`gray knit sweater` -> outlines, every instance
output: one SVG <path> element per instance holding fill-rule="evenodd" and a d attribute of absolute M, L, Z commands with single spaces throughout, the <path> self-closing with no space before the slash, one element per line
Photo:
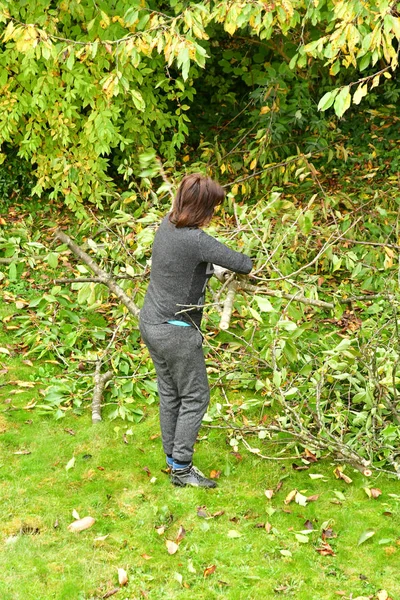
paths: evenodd
<path fill-rule="evenodd" d="M 153 246 L 150 281 L 143 306 L 140 313 L 140 318 L 145 322 L 153 324 L 160 324 L 172 320 L 181 320 L 199 327 L 201 323 L 202 313 L 207 282 L 213 273 L 213 263 L 238 273 L 247 274 L 252 270 L 252 261 L 248 256 L 232 250 L 198 228 L 176 228 L 166 215 L 156 233 Z"/>

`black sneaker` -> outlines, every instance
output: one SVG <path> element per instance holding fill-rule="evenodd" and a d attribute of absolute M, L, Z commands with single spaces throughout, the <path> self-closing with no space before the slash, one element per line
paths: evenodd
<path fill-rule="evenodd" d="M 171 474 L 171 481 L 173 485 L 180 487 L 184 487 L 188 486 L 208 488 L 213 488 L 217 487 L 216 482 L 210 479 L 206 478 L 202 472 L 191 464 L 186 467 L 182 469 L 172 469 Z"/>

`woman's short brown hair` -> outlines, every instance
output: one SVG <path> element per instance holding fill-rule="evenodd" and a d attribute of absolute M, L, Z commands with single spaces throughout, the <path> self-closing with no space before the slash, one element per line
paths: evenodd
<path fill-rule="evenodd" d="M 225 191 L 218 183 L 209 178 L 198 173 L 185 176 L 182 180 L 177 192 L 169 219 L 177 228 L 188 227 L 200 227 L 206 223 L 212 217 L 215 207 L 223 202 Z"/>

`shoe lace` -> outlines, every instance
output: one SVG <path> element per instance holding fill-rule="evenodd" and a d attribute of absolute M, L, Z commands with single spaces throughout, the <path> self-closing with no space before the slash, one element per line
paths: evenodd
<path fill-rule="evenodd" d="M 206 478 L 202 472 L 196 467 L 193 464 L 191 470 L 192 473 L 196 478 L 199 481 L 205 480 Z"/>

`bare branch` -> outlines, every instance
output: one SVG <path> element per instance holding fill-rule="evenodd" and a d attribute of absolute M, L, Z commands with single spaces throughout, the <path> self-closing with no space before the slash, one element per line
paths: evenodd
<path fill-rule="evenodd" d="M 88 266 L 98 277 L 99 281 L 107 286 L 128 309 L 133 316 L 138 317 L 140 310 L 132 300 L 116 282 L 114 278 L 108 273 L 99 267 L 95 261 L 77 245 L 71 240 L 71 238 L 58 229 L 55 234 L 55 238 L 66 244 L 74 254 Z"/>
<path fill-rule="evenodd" d="M 94 377 L 94 390 L 92 404 L 92 423 L 96 423 L 102 421 L 101 414 L 101 402 L 104 388 L 107 382 L 111 379 L 113 375 L 113 371 L 108 371 L 102 375 L 101 372 L 102 361 L 99 359 L 96 363 L 96 367 Z"/>

